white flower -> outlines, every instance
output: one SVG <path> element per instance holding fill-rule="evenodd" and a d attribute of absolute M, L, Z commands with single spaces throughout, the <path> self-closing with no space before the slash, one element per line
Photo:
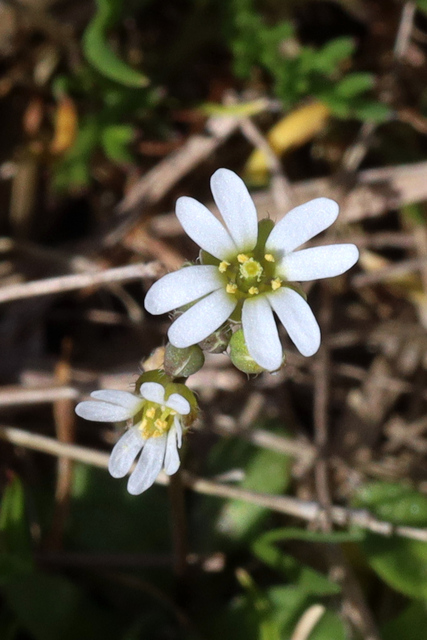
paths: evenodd
<path fill-rule="evenodd" d="M 142 452 L 128 482 L 128 492 L 135 495 L 142 493 L 152 485 L 163 467 L 166 474 L 171 475 L 177 471 L 180 465 L 178 450 L 182 441 L 182 416 L 190 415 L 191 407 L 189 401 L 178 393 L 172 393 L 165 400 L 165 386 L 156 382 L 143 382 L 139 389 L 139 395 L 117 390 L 106 390 L 94 391 L 91 395 L 97 401 L 87 401 L 79 403 L 76 408 L 77 415 L 88 420 L 105 422 L 106 421 L 114 422 L 132 419 L 134 424 L 118 441 L 112 451 L 109 461 L 109 472 L 115 478 L 122 478 L 129 472 L 138 454 Z"/>
<path fill-rule="evenodd" d="M 182 197 L 177 200 L 176 214 L 186 233 L 203 249 L 201 265 L 190 266 L 166 275 L 153 285 L 146 296 L 145 307 L 151 314 L 162 314 L 191 303 L 195 303 L 174 321 L 168 332 L 169 341 L 176 347 L 185 348 L 206 338 L 229 318 L 241 320 L 249 355 L 264 369 L 273 371 L 281 367 L 283 353 L 273 313 L 278 316 L 298 350 L 305 356 L 313 355 L 320 347 L 320 328 L 308 304 L 292 283 L 340 275 L 354 265 L 358 258 L 358 248 L 352 244 L 338 244 L 294 251 L 306 242 L 328 227 L 336 220 L 339 209 L 337 203 L 328 198 L 318 198 L 293 209 L 274 226 L 271 220 L 263 220 L 258 224 L 255 206 L 243 181 L 232 170 L 218 169 L 211 178 L 211 189 L 225 226 L 202 204 L 190 197 Z"/>

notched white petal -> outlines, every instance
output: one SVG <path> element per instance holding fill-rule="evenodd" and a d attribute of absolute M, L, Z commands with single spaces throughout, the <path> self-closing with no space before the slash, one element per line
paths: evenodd
<path fill-rule="evenodd" d="M 320 328 L 312 311 L 308 304 L 301 295 L 292 289 L 284 287 L 275 292 L 268 294 L 269 301 L 287 332 L 290 338 L 302 355 L 307 357 L 316 353 L 319 348 L 321 340 Z"/>
<path fill-rule="evenodd" d="M 75 409 L 77 415 L 87 420 L 101 422 L 113 422 L 128 420 L 133 414 L 128 408 L 100 401 L 85 401 L 78 404 Z"/>
<path fill-rule="evenodd" d="M 280 368 L 282 361 L 282 357 L 283 353 L 273 313 L 267 298 L 263 296 L 246 300 L 243 305 L 242 314 L 242 326 L 247 347 L 250 355 L 260 366 L 269 371 L 274 371 Z"/>
<path fill-rule="evenodd" d="M 169 431 L 167 438 L 166 450 L 164 464 L 164 470 L 167 475 L 173 475 L 178 469 L 180 465 L 180 460 L 177 447 L 177 443 L 175 427 L 173 426 Z"/>
<path fill-rule="evenodd" d="M 152 402 L 160 404 L 165 404 L 164 398 L 165 392 L 164 386 L 159 383 L 153 382 L 144 382 L 141 386 L 139 391 L 141 396 L 145 399 Z"/>
<path fill-rule="evenodd" d="M 202 204 L 191 197 L 183 196 L 178 199 L 176 205 L 176 214 L 183 228 L 189 237 L 203 249 L 220 260 L 224 260 L 235 254 L 237 249 L 230 235 L 217 218 Z"/>
<path fill-rule="evenodd" d="M 289 281 L 308 281 L 341 275 L 349 269 L 357 262 L 359 255 L 357 247 L 352 244 L 336 244 L 311 248 L 295 252 L 285 256 L 281 262 L 279 269 Z"/>
<path fill-rule="evenodd" d="M 275 253 L 283 256 L 297 248 L 330 226 L 337 218 L 339 211 L 339 205 L 333 200 L 322 197 L 310 201 L 291 210 L 275 225 L 268 238 L 266 244 L 266 251 Z"/>
<path fill-rule="evenodd" d="M 139 495 L 151 486 L 155 481 L 162 468 L 165 455 L 166 445 L 166 435 L 158 437 L 152 437 L 147 440 L 140 457 L 129 479 L 127 487 L 129 492 L 133 495 Z"/>
<path fill-rule="evenodd" d="M 156 315 L 165 313 L 194 301 L 223 286 L 219 273 L 218 268 L 212 265 L 199 265 L 185 267 L 179 270 L 166 275 L 152 285 L 145 297 L 144 306 L 149 313 Z"/>
<path fill-rule="evenodd" d="M 182 315 L 177 318 L 168 331 L 168 336 L 172 345 L 179 348 L 185 348 L 201 341 L 215 331 L 231 314 L 237 303 L 235 299 L 224 291 L 224 288 L 210 294 L 206 297 L 199 301 Z"/>
<path fill-rule="evenodd" d="M 234 172 L 224 168 L 220 168 L 211 176 L 211 189 L 216 204 L 239 251 L 249 251 L 254 248 L 257 240 L 258 228 L 257 212 L 253 201 L 246 186 L 241 178 Z"/>
<path fill-rule="evenodd" d="M 114 447 L 110 456 L 108 467 L 110 474 L 115 478 L 122 478 L 129 472 L 135 459 L 145 443 L 144 439 L 137 428 L 131 428 L 121 437 Z"/>
<path fill-rule="evenodd" d="M 99 390 L 93 392 L 90 394 L 93 398 L 126 408 L 133 414 L 137 412 L 141 405 L 141 398 L 136 396 L 130 392 L 118 390 Z"/>
<path fill-rule="evenodd" d="M 191 408 L 189 402 L 184 397 L 177 393 L 172 393 L 167 399 L 164 404 L 168 407 L 172 409 L 181 415 L 186 415 L 190 413 Z"/>
<path fill-rule="evenodd" d="M 174 426 L 176 431 L 176 435 L 177 443 L 178 448 L 181 448 L 182 444 L 182 425 L 180 419 L 176 416 L 174 420 Z"/>

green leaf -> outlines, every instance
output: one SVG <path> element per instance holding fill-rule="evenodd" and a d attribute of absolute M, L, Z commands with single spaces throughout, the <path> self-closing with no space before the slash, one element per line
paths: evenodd
<path fill-rule="evenodd" d="M 417 0 L 416 4 L 418 9 L 425 13 L 427 13 L 427 0 Z"/>
<path fill-rule="evenodd" d="M 106 640 L 115 640 L 119 635 L 119 628 L 111 614 L 107 611 L 102 610 L 90 600 L 89 596 L 66 578 L 41 572 L 35 572 L 24 576 L 20 576 L 2 586 L 1 592 L 10 610 L 15 613 L 20 627 L 24 628 L 36 640 L 84 640 L 92 640 L 97 637 Z"/>
<path fill-rule="evenodd" d="M 128 65 L 116 56 L 110 47 L 107 40 L 107 34 L 110 27 L 117 21 L 118 15 L 122 6 L 122 0 L 96 0 L 97 10 L 92 20 L 89 24 L 83 36 L 83 47 L 84 53 L 89 62 L 103 75 L 112 80 L 128 87 L 137 87 L 141 88 L 147 86 L 149 82 L 148 78 Z"/>
<path fill-rule="evenodd" d="M 74 144 L 64 157 L 59 160 L 54 167 L 53 188 L 59 191 L 70 189 L 79 189 L 88 185 L 90 180 L 90 162 L 91 156 L 94 150 L 99 143 L 100 133 L 99 124 L 97 118 L 93 116 L 88 116 L 82 120 L 77 137 Z"/>
<path fill-rule="evenodd" d="M 331 611 L 327 610 L 323 615 L 315 626 L 309 637 L 309 640 L 348 640 L 349 638 L 346 632 L 346 629 L 342 620 L 337 614 Z"/>
<path fill-rule="evenodd" d="M 339 37 L 329 42 L 316 52 L 317 54 L 315 60 L 316 69 L 324 73 L 329 74 L 335 70 L 339 63 L 348 58 L 354 53 L 355 45 L 354 40 L 349 37 Z"/>
<path fill-rule="evenodd" d="M 416 601 L 411 603 L 401 614 L 384 625 L 381 631 L 381 638 L 384 640 L 415 640 L 425 640 L 426 636 L 427 622 L 427 602 Z"/>
<path fill-rule="evenodd" d="M 320 573 L 302 564 L 292 556 L 283 552 L 275 543 L 287 539 L 305 539 L 313 542 L 314 537 L 325 542 L 342 542 L 350 539 L 354 540 L 353 534 L 344 535 L 340 532 L 328 534 L 315 534 L 297 529 L 289 529 L 285 528 L 269 531 L 258 538 L 252 545 L 252 550 L 255 556 L 276 571 L 285 575 L 287 579 L 293 582 L 307 594 L 324 595 L 334 595 L 340 592 L 340 587 Z"/>
<path fill-rule="evenodd" d="M 6 581 L 12 576 L 30 571 L 33 566 L 31 544 L 31 540 L 25 510 L 25 499 L 23 487 L 19 478 L 15 476 L 5 489 L 1 505 L 0 518 L 0 583 Z"/>
<path fill-rule="evenodd" d="M 291 458 L 275 451 L 257 449 L 253 452 L 249 462 L 245 465 L 245 478 L 240 485 L 244 489 L 273 494 L 282 493 L 286 490 L 289 484 L 291 471 Z M 268 515 L 269 511 L 264 507 L 233 499 L 229 501 L 222 510 L 219 520 L 219 528 L 234 540 L 241 540 L 251 538 Z"/>
<path fill-rule="evenodd" d="M 388 538 L 368 533 L 362 546 L 370 565 L 381 578 L 394 589 L 410 597 L 418 599 L 427 599 L 427 543 L 395 536 Z"/>
<path fill-rule="evenodd" d="M 338 96 L 345 98 L 351 98 L 372 88 L 374 84 L 374 78 L 373 74 L 360 72 L 361 73 L 351 73 L 346 76 L 337 84 L 335 89 Z"/>
<path fill-rule="evenodd" d="M 363 121 L 370 121 L 380 123 L 387 121 L 392 115 L 392 110 L 386 105 L 377 101 L 357 99 L 351 103 L 351 115 Z"/>
<path fill-rule="evenodd" d="M 427 496 L 424 495 L 408 486 L 399 483 L 379 482 L 371 482 L 364 485 L 360 488 L 353 499 L 352 504 L 358 508 L 366 508 L 370 510 L 380 519 L 388 521 L 395 525 L 420 526 L 427 526 Z"/>
<path fill-rule="evenodd" d="M 134 131 L 132 126 L 116 124 L 107 126 L 102 130 L 101 137 L 101 144 L 106 155 L 112 162 L 119 163 L 131 163 L 133 158 L 128 149 L 128 147 L 134 137 Z"/>

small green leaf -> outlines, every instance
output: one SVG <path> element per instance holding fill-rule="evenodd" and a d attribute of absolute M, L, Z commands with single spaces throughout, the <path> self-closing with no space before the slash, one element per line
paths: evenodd
<path fill-rule="evenodd" d="M 339 532 L 328 534 L 316 534 L 293 528 L 284 528 L 270 531 L 259 537 L 253 544 L 252 548 L 254 555 L 273 569 L 285 575 L 287 579 L 293 582 L 307 594 L 324 595 L 334 595 L 340 592 L 340 587 L 318 572 L 302 564 L 290 555 L 283 552 L 275 543 L 287 539 L 305 539 L 309 541 L 313 541 L 312 535 L 316 535 L 317 541 L 329 542 L 333 541 L 338 542 L 348 541 L 350 537 L 354 540 L 353 534 L 343 533 Z"/>
<path fill-rule="evenodd" d="M 338 64 L 353 54 L 355 48 L 355 44 L 353 39 L 349 37 L 339 37 L 329 42 L 316 52 L 317 54 L 315 60 L 315 69 L 324 73 L 332 73 L 336 68 Z"/>
<path fill-rule="evenodd" d="M 18 477 L 14 477 L 5 489 L 1 505 L 0 516 L 0 581 L 2 583 L 15 575 L 30 571 L 33 567 L 31 541 L 25 510 L 25 498 L 22 483 Z"/>
<path fill-rule="evenodd" d="M 361 73 L 353 73 L 349 74 L 339 81 L 335 89 L 338 96 L 345 98 L 351 98 L 357 95 L 373 88 L 374 82 L 374 78 L 372 74 L 359 72 Z"/>
<path fill-rule="evenodd" d="M 395 536 L 388 538 L 373 534 L 367 534 L 362 546 L 370 565 L 381 578 L 394 589 L 410 597 L 427 600 L 427 543 Z"/>
<path fill-rule="evenodd" d="M 349 638 L 346 632 L 346 629 L 343 622 L 339 616 L 332 611 L 327 610 L 320 619 L 313 629 L 309 637 L 309 640 L 348 640 Z"/>
<path fill-rule="evenodd" d="M 370 509 L 378 518 L 388 521 L 395 525 L 420 526 L 427 526 L 427 496 L 424 495 L 408 486 L 396 483 L 380 482 L 371 482 L 364 485 L 359 489 L 353 500 L 353 504 L 357 507 Z"/>
<path fill-rule="evenodd" d="M 67 579 L 58 575 L 49 574 L 37 571 L 24 576 L 16 577 L 1 588 L 2 594 L 10 610 L 14 612 L 20 627 L 25 629 L 36 640 L 76 640 L 93 640 L 93 638 L 103 638 L 103 640 L 116 640 L 119 633 L 119 628 L 110 612 L 102 609 L 90 600 L 89 595 Z"/>
<path fill-rule="evenodd" d="M 281 493 L 287 489 L 290 480 L 291 462 L 290 457 L 274 451 L 264 449 L 255 451 L 245 469 L 245 478 L 240 486 L 245 489 L 274 494 Z M 251 538 L 258 527 L 268 514 L 268 510 L 260 506 L 237 500 L 230 500 L 223 509 L 219 519 L 219 528 L 227 533 L 232 539 L 239 540 Z"/>
<path fill-rule="evenodd" d="M 147 77 L 130 67 L 126 63 L 119 59 L 109 46 L 107 39 L 107 34 L 108 30 L 116 21 L 122 4 L 122 0 L 96 0 L 97 10 L 92 20 L 89 24 L 83 36 L 83 49 L 86 57 L 89 61 L 101 74 L 118 83 L 130 87 L 137 87 L 141 88 L 146 86 L 150 83 Z"/>
<path fill-rule="evenodd" d="M 387 121 L 392 115 L 391 109 L 386 105 L 377 101 L 357 99 L 351 103 L 351 112 L 352 116 L 363 121 L 370 121 L 380 123 Z"/>
<path fill-rule="evenodd" d="M 129 145 L 133 139 L 134 135 L 134 131 L 132 126 L 123 124 L 107 125 L 101 132 L 101 144 L 107 157 L 113 162 L 121 164 L 131 163 L 133 159 L 128 149 Z"/>
<path fill-rule="evenodd" d="M 401 614 L 384 625 L 381 631 L 381 638 L 384 640 L 415 640 L 425 640 L 426 636 L 427 622 L 427 602 L 415 601 L 410 604 Z"/>

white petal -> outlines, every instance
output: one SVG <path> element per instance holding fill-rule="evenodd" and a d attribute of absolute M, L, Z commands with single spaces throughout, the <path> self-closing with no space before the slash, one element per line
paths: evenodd
<path fill-rule="evenodd" d="M 295 345 L 302 355 L 307 356 L 313 355 L 319 349 L 321 338 L 320 329 L 315 317 L 308 304 L 300 294 L 289 288 L 283 287 L 273 293 L 268 294 L 269 300 L 273 308 Z"/>
<path fill-rule="evenodd" d="M 124 434 L 115 445 L 110 456 L 108 467 L 110 474 L 115 478 L 122 478 L 129 472 L 133 463 L 139 452 L 143 448 L 145 441 L 137 428 L 132 428 L 127 431 Z"/>
<path fill-rule="evenodd" d="M 243 305 L 242 314 L 242 326 L 247 347 L 250 355 L 260 366 L 269 371 L 274 371 L 280 368 L 283 354 L 273 313 L 267 298 L 263 296 L 260 296 L 255 298 L 246 300 Z"/>
<path fill-rule="evenodd" d="M 258 224 L 256 208 L 247 188 L 242 179 L 235 173 L 227 169 L 222 168 L 217 170 L 211 177 L 211 188 L 215 202 L 239 251 L 249 250 L 253 249 L 257 241 L 258 229 Z"/>
<path fill-rule="evenodd" d="M 164 464 L 164 470 L 167 475 L 173 475 L 178 469 L 180 465 L 180 460 L 177 447 L 177 443 L 175 427 L 173 426 L 169 431 L 167 438 L 166 450 Z"/>
<path fill-rule="evenodd" d="M 102 422 L 110 422 L 123 421 L 129 419 L 133 414 L 128 408 L 119 406 L 104 402 L 92 401 L 85 401 L 78 404 L 75 409 L 77 415 L 87 420 Z"/>
<path fill-rule="evenodd" d="M 145 298 L 144 305 L 148 312 L 155 315 L 162 314 L 194 301 L 215 290 L 223 286 L 223 283 L 219 273 L 218 268 L 212 265 L 200 265 L 185 267 L 175 272 L 166 275 L 152 285 Z"/>
<path fill-rule="evenodd" d="M 223 288 L 210 294 L 206 297 L 199 301 L 176 320 L 171 326 L 168 332 L 170 343 L 179 348 L 184 348 L 197 343 L 204 339 L 216 330 L 230 315 L 233 311 L 237 303 L 233 296 L 226 293 Z"/>
<path fill-rule="evenodd" d="M 281 254 L 282 256 L 294 250 L 330 226 L 336 219 L 339 212 L 339 208 L 337 203 L 330 199 L 322 197 L 312 200 L 289 211 L 275 226 L 268 237 L 265 248 L 267 252 L 273 252 Z"/>
<path fill-rule="evenodd" d="M 136 466 L 129 479 L 127 487 L 130 494 L 137 495 L 143 492 L 153 484 L 163 467 L 166 445 L 166 435 L 162 436 L 149 438 L 146 442 Z"/>
<path fill-rule="evenodd" d="M 236 254 L 237 249 L 232 239 L 227 231 L 216 217 L 202 204 L 196 200 L 186 196 L 178 198 L 176 205 L 176 214 L 187 235 L 203 249 L 211 254 L 220 260 L 224 260 Z"/>
<path fill-rule="evenodd" d="M 176 416 L 174 420 L 174 424 L 176 432 L 177 444 L 178 448 L 181 448 L 182 444 L 182 425 L 180 419 Z"/>
<path fill-rule="evenodd" d="M 284 257 L 278 268 L 278 272 L 282 273 L 290 281 L 306 281 L 336 276 L 341 274 L 348 270 L 357 262 L 359 255 L 357 247 L 352 244 L 336 244 L 311 248 L 292 253 Z"/>
<path fill-rule="evenodd" d="M 165 392 L 164 386 L 159 383 L 155 382 L 146 382 L 141 385 L 140 389 L 140 393 L 143 398 L 149 401 L 163 405 L 165 404 L 164 396 Z"/>
<path fill-rule="evenodd" d="M 128 409 L 132 416 L 141 408 L 141 398 L 129 392 L 117 390 L 100 390 L 90 393 L 91 397 Z"/>
<path fill-rule="evenodd" d="M 190 413 L 191 408 L 189 402 L 184 397 L 177 393 L 172 393 L 167 399 L 164 403 L 165 406 L 170 408 L 177 412 L 178 414 L 182 415 L 186 415 Z"/>

